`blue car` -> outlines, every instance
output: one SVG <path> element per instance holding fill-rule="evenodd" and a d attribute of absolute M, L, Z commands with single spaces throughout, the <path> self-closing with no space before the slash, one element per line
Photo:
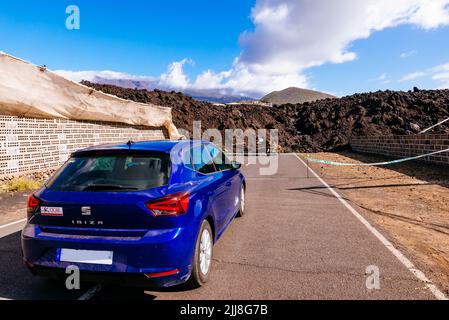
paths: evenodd
<path fill-rule="evenodd" d="M 77 266 L 81 272 L 81 280 L 101 282 L 115 280 L 131 285 L 167 287 L 187 282 L 192 287 L 199 287 L 208 281 L 211 268 L 213 246 L 236 216 L 243 216 L 245 209 L 245 179 L 241 172 L 239 163 L 230 161 L 220 149 L 210 142 L 184 140 L 143 142 L 93 147 L 73 153 L 71 157 L 48 181 L 44 187 L 30 196 L 28 200 L 28 222 L 22 232 L 21 240 L 24 262 L 33 274 L 57 277 L 64 277 L 67 266 Z"/>

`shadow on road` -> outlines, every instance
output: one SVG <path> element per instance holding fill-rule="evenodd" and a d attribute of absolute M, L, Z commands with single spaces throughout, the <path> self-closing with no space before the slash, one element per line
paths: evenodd
<path fill-rule="evenodd" d="M 95 295 L 94 300 L 153 300 L 157 298 L 159 293 L 168 293 L 172 292 L 175 293 L 192 291 L 193 289 L 184 284 L 179 285 L 172 287 L 164 288 L 150 287 L 152 288 L 134 287 L 128 287 L 126 285 L 122 285 L 106 284 L 99 293 L 100 294 Z"/>
<path fill-rule="evenodd" d="M 19 300 L 36 300 L 49 299 L 53 300 L 70 299 L 77 299 L 84 291 L 88 289 L 87 285 L 82 285 L 81 290 L 66 290 L 64 283 L 34 276 L 26 269 L 22 262 L 20 240 L 20 231 L 0 239 L 0 298 Z"/>
<path fill-rule="evenodd" d="M 20 232 L 15 233 L 0 239 L 0 298 L 19 300 L 69 300 L 78 299 L 87 290 L 91 288 L 94 284 L 90 283 L 81 283 L 81 290 L 67 290 L 63 282 L 34 276 L 26 269 L 22 262 L 20 240 Z M 185 286 L 179 286 L 171 288 L 154 288 L 146 290 L 142 288 L 137 288 L 113 285 L 104 285 L 100 292 L 95 295 L 92 299 L 105 300 L 152 300 L 156 298 L 157 292 L 179 292 L 191 290 Z"/>
<path fill-rule="evenodd" d="M 422 186 L 437 185 L 433 183 L 410 183 L 408 184 L 383 184 L 377 185 L 359 186 L 343 187 L 338 185 L 336 186 L 330 186 L 333 188 L 337 188 L 340 190 L 348 190 L 369 189 L 382 188 L 403 187 L 415 187 Z M 305 191 L 310 190 L 327 189 L 327 187 L 325 186 L 311 186 L 313 187 L 294 188 L 288 189 L 291 191 Z"/>
<path fill-rule="evenodd" d="M 374 214 L 381 216 L 386 217 L 397 220 L 416 225 L 424 228 L 429 229 L 434 231 L 445 235 L 449 235 L 449 225 L 440 224 L 427 222 L 422 220 L 416 219 L 411 218 L 399 215 L 378 210 L 375 210 L 359 204 L 359 208 L 360 207 Z"/>
<path fill-rule="evenodd" d="M 105 285 L 99 293 L 94 296 L 92 300 L 97 300 L 101 301 L 106 300 L 153 300 L 157 297 L 156 296 L 146 293 L 144 289 L 140 288 L 129 287 L 116 285 Z"/>

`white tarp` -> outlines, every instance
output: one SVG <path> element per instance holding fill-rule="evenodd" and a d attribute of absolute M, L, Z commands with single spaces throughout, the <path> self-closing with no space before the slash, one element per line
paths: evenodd
<path fill-rule="evenodd" d="M 106 94 L 64 78 L 42 67 L 36 66 L 30 63 L 0 52 L 0 114 L 12 115 L 26 117 L 49 118 L 59 118 L 77 120 L 103 121 L 155 127 L 166 127 L 172 140 L 179 138 L 179 134 L 172 121 L 171 108 L 162 107 L 157 105 L 137 103 Z"/>

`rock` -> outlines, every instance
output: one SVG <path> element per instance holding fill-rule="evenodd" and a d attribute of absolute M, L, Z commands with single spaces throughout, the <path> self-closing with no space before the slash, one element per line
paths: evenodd
<path fill-rule="evenodd" d="M 243 116 L 243 114 L 237 109 L 233 109 L 231 113 L 234 118 L 242 118 Z"/>
<path fill-rule="evenodd" d="M 422 131 L 419 125 L 418 125 L 414 123 L 409 123 L 409 128 L 410 126 L 411 131 L 413 131 L 417 133 Z"/>
<path fill-rule="evenodd" d="M 100 90 L 106 93 L 143 103 L 151 103 L 172 108 L 173 121 L 176 126 L 187 130 L 192 133 L 193 121 L 201 120 L 202 129 L 217 128 L 222 131 L 226 129 L 244 129 L 253 128 L 258 129 L 273 128 L 278 130 L 279 138 L 279 144 L 285 152 L 310 152 L 327 151 L 345 147 L 352 137 L 369 135 L 416 134 L 420 129 L 429 127 L 445 118 L 449 118 L 449 90 L 421 90 L 415 87 L 413 91 L 405 92 L 385 91 L 357 94 L 336 99 L 328 99 L 301 104 L 288 104 L 272 107 L 254 105 L 218 106 L 202 101 L 195 100 L 183 94 L 160 91 L 132 90 L 109 85 L 102 85 L 84 82 L 84 84 Z M 449 133 L 449 121 L 433 130 L 432 133 Z"/>

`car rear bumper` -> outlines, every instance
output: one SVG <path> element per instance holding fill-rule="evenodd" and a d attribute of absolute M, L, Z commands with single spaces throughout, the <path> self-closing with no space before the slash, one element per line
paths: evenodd
<path fill-rule="evenodd" d="M 140 282 L 144 285 L 166 287 L 176 285 L 187 281 L 191 272 L 195 237 L 189 229 L 180 228 L 165 230 L 151 230 L 141 237 L 103 237 L 48 233 L 42 231 L 39 225 L 27 224 L 22 232 L 22 247 L 24 261 L 31 271 L 39 275 L 63 275 L 68 266 L 77 266 L 81 272 L 81 280 L 103 282 L 102 280 L 127 279 L 126 284 L 134 285 Z M 57 251 L 62 248 L 82 250 L 113 251 L 113 259 L 112 264 L 108 265 L 82 263 L 59 261 Z M 176 269 L 180 271 L 175 274 L 159 276 L 154 274 L 164 273 Z"/>

